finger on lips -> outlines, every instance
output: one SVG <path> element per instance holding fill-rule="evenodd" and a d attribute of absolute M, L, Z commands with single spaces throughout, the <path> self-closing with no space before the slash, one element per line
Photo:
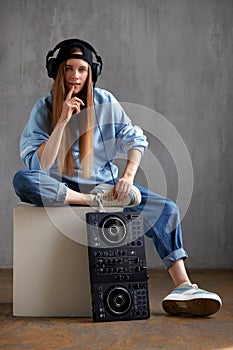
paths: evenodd
<path fill-rule="evenodd" d="M 67 95 L 67 96 L 70 100 L 72 97 L 72 95 L 74 90 L 74 86 L 72 86 Z"/>

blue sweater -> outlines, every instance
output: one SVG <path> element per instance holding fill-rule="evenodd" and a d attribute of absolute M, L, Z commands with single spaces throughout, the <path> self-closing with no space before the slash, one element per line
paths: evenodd
<path fill-rule="evenodd" d="M 79 144 L 78 146 L 80 115 L 73 114 L 70 123 L 71 136 L 73 155 L 76 163 L 73 181 L 80 183 L 100 183 L 110 181 L 112 178 L 108 163 L 109 160 L 115 179 L 118 175 L 118 169 L 114 162 L 115 158 L 123 154 L 127 154 L 129 150 L 134 149 L 140 150 L 143 154 L 148 145 L 146 138 L 141 129 L 137 126 L 133 126 L 129 118 L 126 114 L 122 107 L 111 93 L 105 90 L 96 87 L 94 90 L 95 116 L 95 122 L 93 146 L 94 154 L 94 162 L 93 171 L 90 179 L 83 179 L 79 159 Z M 53 129 L 52 106 L 52 94 L 49 92 L 37 101 L 32 109 L 29 120 L 21 135 L 20 146 L 20 155 L 27 168 L 33 170 L 41 170 L 40 162 L 38 157 L 37 150 L 41 144 L 47 141 Z M 51 175 L 58 174 L 58 169 L 56 161 L 48 171 Z M 99 128 L 101 129 L 107 154 L 105 152 Z"/>

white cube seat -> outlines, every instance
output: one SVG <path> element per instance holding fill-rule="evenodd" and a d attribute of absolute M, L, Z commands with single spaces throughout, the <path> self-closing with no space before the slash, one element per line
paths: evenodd
<path fill-rule="evenodd" d="M 20 205 L 14 208 L 13 223 L 13 301 L 13 316 L 34 316 L 47 317 L 51 316 L 62 317 L 90 317 L 92 313 L 91 310 L 91 296 L 89 274 L 88 254 L 85 213 L 93 211 L 90 207 L 37 207 L 29 205 Z M 119 211 L 119 208 L 111 208 L 110 212 Z"/>

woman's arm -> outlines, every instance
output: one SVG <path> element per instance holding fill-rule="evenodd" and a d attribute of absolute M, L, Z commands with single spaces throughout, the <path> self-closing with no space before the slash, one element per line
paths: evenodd
<path fill-rule="evenodd" d="M 55 161 L 58 154 L 59 149 L 62 137 L 65 127 L 67 123 L 58 121 L 58 122 L 50 136 L 48 140 L 41 145 L 38 149 L 38 157 L 41 165 L 41 169 L 44 171 L 48 170 L 53 164 Z"/>
<path fill-rule="evenodd" d="M 38 157 L 40 161 L 42 171 L 48 170 L 52 166 L 55 161 L 58 154 L 59 149 L 61 142 L 62 136 L 64 132 L 66 126 L 72 116 L 73 112 L 79 113 L 80 111 L 81 105 L 84 105 L 83 101 L 76 97 L 72 97 L 73 92 L 74 88 L 73 86 L 67 95 L 66 100 L 64 101 L 61 115 L 57 123 L 48 140 L 41 145 L 38 149 Z"/>
<path fill-rule="evenodd" d="M 133 184 L 135 176 L 139 166 L 141 160 L 142 154 L 138 149 L 133 149 L 128 152 L 128 158 L 126 167 L 123 176 L 119 179 L 115 185 L 114 190 L 114 195 L 118 200 L 119 201 L 123 201 L 126 196 L 128 195 L 130 188 Z"/>

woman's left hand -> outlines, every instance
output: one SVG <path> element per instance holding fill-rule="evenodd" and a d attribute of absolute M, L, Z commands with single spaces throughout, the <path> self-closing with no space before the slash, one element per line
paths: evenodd
<path fill-rule="evenodd" d="M 129 192 L 131 187 L 133 184 L 133 178 L 131 177 L 121 177 L 116 183 L 114 187 L 113 192 L 114 198 L 118 200 L 120 202 L 124 200 L 127 196 Z"/>

